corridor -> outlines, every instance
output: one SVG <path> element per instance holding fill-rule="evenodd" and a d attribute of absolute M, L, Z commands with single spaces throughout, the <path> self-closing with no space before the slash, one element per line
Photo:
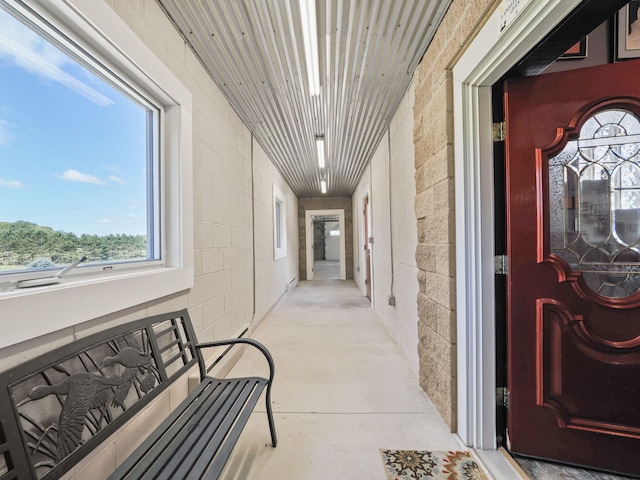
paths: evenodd
<path fill-rule="evenodd" d="M 415 374 L 389 336 L 367 300 L 352 281 L 329 280 L 301 282 L 271 314 L 254 337 L 269 347 L 277 368 L 273 391 L 273 405 L 279 443 L 277 448 L 271 449 L 263 405 L 253 414 L 227 466 L 225 479 L 270 479 L 323 480 L 351 478 L 381 480 L 385 479 L 379 449 L 455 450 L 462 449 L 419 385 Z M 249 352 L 243 356 L 230 375 L 264 374 L 264 358 Z"/>

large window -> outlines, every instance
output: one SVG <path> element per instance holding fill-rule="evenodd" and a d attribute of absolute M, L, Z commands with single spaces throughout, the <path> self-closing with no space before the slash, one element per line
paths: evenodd
<path fill-rule="evenodd" d="M 134 262 L 161 260 L 159 211 L 159 122 L 161 108 L 124 79 L 114 73 L 53 28 L 46 30 L 24 24 L 27 20 L 3 3 L 4 9 L 0 9 L 0 205 L 4 206 L 0 211 L 0 277 L 7 278 L 10 274 L 23 273 L 20 277 L 49 275 L 46 271 L 57 270 L 83 257 L 85 266 L 111 269 L 116 264 L 134 266 Z"/>
<path fill-rule="evenodd" d="M 189 90 L 105 1 L 84 2 L 27 0 L 0 0 L 0 312 L 0 348 L 183 291 L 193 286 L 192 97 Z M 84 257 L 83 263 L 60 278 L 63 268 Z M 137 28 L 151 28 L 144 21 Z"/>

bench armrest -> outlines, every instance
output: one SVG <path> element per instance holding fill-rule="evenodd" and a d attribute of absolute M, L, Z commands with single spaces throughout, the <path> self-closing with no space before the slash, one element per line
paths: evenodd
<path fill-rule="evenodd" d="M 270 372 L 269 375 L 269 386 L 273 382 L 275 366 L 272 356 L 266 347 L 261 343 L 256 340 L 248 338 L 236 338 L 234 339 L 230 339 L 199 343 L 194 346 L 198 349 L 198 354 L 201 358 L 200 365 L 200 371 L 202 380 L 206 375 L 206 368 L 200 352 L 201 349 L 228 345 L 232 347 L 237 344 L 246 344 L 257 348 L 265 357 L 269 365 Z"/>

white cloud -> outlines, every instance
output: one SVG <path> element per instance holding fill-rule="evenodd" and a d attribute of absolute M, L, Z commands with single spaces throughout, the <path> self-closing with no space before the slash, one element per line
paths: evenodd
<path fill-rule="evenodd" d="M 106 224 L 111 223 L 111 219 L 107 218 L 103 218 L 105 219 L 101 219 L 95 220 L 94 224 L 95 223 L 100 224 Z"/>
<path fill-rule="evenodd" d="M 23 188 L 24 186 L 21 182 L 14 180 L 6 180 L 0 177 L 0 187 L 15 188 Z"/>
<path fill-rule="evenodd" d="M 0 57 L 32 73 L 51 80 L 56 81 L 100 106 L 106 106 L 112 104 L 112 100 L 92 88 L 72 75 L 64 71 L 63 67 L 74 63 L 71 59 L 47 42 L 34 32 L 8 15 L 0 12 Z"/>
<path fill-rule="evenodd" d="M 128 217 L 132 219 L 139 219 L 143 218 L 142 216 L 133 214 L 129 214 Z"/>
<path fill-rule="evenodd" d="M 66 181 L 80 182 L 83 183 L 102 185 L 107 185 L 107 183 L 99 178 L 93 175 L 81 173 L 76 170 L 72 169 L 67 169 L 63 174 L 59 175 L 55 175 L 56 177 Z"/>
<path fill-rule="evenodd" d="M 109 179 L 111 182 L 121 184 L 125 184 L 126 182 L 123 178 L 113 175 L 109 177 Z"/>

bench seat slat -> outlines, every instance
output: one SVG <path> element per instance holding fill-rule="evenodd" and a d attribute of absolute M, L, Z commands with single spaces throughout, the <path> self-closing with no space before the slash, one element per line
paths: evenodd
<path fill-rule="evenodd" d="M 243 380 L 243 393 L 238 397 L 220 425 L 213 425 L 214 429 L 210 428 L 208 433 L 212 431 L 217 432 L 211 437 L 207 435 L 200 438 L 198 451 L 194 448 L 174 476 L 166 478 L 186 478 L 187 466 L 193 464 L 193 466 L 188 473 L 189 478 L 206 478 L 205 473 L 212 478 L 217 478 L 222 470 L 240 434 L 260 397 L 266 382 L 261 379 L 248 378 Z M 215 457 L 213 464 L 210 460 Z"/>
<path fill-rule="evenodd" d="M 190 407 L 190 403 L 185 400 L 174 409 L 171 413 L 141 444 L 134 452 L 137 455 L 130 455 L 108 479 L 126 478 L 129 474 L 131 479 L 136 477 L 131 476 L 131 472 L 137 465 L 138 459 L 140 458 L 158 442 L 164 437 L 169 438 L 168 432 L 170 428 Z M 191 392 L 190 396 L 199 396 L 203 391 L 211 386 L 211 379 L 207 379 L 202 382 Z"/>
<path fill-rule="evenodd" d="M 109 478 L 110 480 L 121 479 L 198 479 L 202 478 L 217 451 L 222 450 L 228 453 L 216 458 L 210 470 L 218 471 L 217 476 L 224 466 L 227 458 L 267 383 L 265 379 L 255 377 L 219 380 L 207 377 L 171 414 L 126 460 Z"/>
<path fill-rule="evenodd" d="M 218 381 L 210 378 L 205 378 L 195 390 L 184 400 L 180 404 L 173 413 L 160 424 L 127 459 L 128 465 L 123 465 L 114 472 L 109 479 L 126 478 L 154 478 L 148 477 L 150 469 L 161 470 L 166 462 L 170 460 L 173 453 L 165 453 L 178 446 L 189 433 L 187 429 L 189 423 L 192 419 L 205 415 L 209 409 L 217 410 L 229 395 L 228 389 Z"/>
<path fill-rule="evenodd" d="M 241 391 L 241 385 L 233 382 L 223 382 L 215 385 L 218 395 L 215 395 L 215 402 L 211 403 L 211 397 L 204 402 L 199 398 L 190 398 L 186 400 L 192 402 L 190 409 L 194 414 L 189 418 L 181 417 L 176 423 L 175 427 L 180 433 L 169 441 L 166 445 L 162 442 L 154 446 L 150 454 L 140 460 L 148 465 L 148 470 L 144 475 L 140 476 L 140 480 L 153 480 L 180 478 L 178 474 L 174 476 L 174 472 L 184 461 L 191 451 L 199 449 L 198 444 L 208 425 L 213 425 L 214 429 L 221 422 L 228 410 L 232 407 L 234 400 Z"/>

